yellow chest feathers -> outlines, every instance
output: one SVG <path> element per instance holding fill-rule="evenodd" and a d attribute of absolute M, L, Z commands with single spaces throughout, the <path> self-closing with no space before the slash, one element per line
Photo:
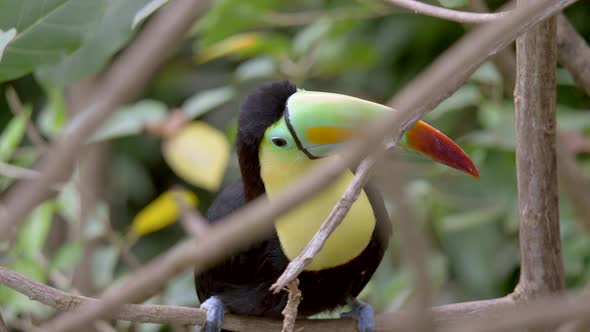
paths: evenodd
<path fill-rule="evenodd" d="M 290 261 L 300 253 L 322 224 L 346 189 L 353 178 L 352 172 L 347 171 L 341 177 L 315 197 L 276 220 L 275 226 L 283 251 Z M 326 242 L 324 246 L 307 267 L 306 270 L 320 270 L 342 265 L 356 257 L 366 248 L 371 239 L 375 226 L 376 221 L 369 201 L 364 190 L 345 218 Z M 285 161 L 274 158 L 266 158 L 261 155 L 261 176 L 270 200 L 293 181 L 301 177 L 314 161 L 304 159 Z"/>

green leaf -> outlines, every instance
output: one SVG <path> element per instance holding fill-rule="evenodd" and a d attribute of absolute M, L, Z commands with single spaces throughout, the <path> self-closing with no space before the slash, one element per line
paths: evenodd
<path fill-rule="evenodd" d="M 6 161 L 10 159 L 15 150 L 21 142 L 24 136 L 26 129 L 27 124 L 32 110 L 30 106 L 24 106 L 23 112 L 15 116 L 8 124 L 0 136 L 0 161 Z"/>
<path fill-rule="evenodd" d="M 459 8 L 464 7 L 468 4 L 467 1 L 468 0 L 441 0 L 437 1 L 444 7 L 449 8 Z"/>
<path fill-rule="evenodd" d="M 6 31 L 4 31 L 0 30 L 0 63 L 1 63 L 4 51 L 7 45 L 13 40 L 16 35 L 16 29 L 13 28 Z"/>
<path fill-rule="evenodd" d="M 151 0 L 100 0 L 105 3 L 106 10 L 96 29 L 93 29 L 79 49 L 56 63 L 43 66 L 36 71 L 37 78 L 44 83 L 56 86 L 64 86 L 99 72 L 110 60 L 114 54 L 127 44 L 135 32 L 131 27 L 134 15 Z"/>
<path fill-rule="evenodd" d="M 103 247 L 97 248 L 92 259 L 92 273 L 94 280 L 95 284 L 100 288 L 105 287 L 113 282 L 114 278 L 115 268 L 118 260 L 119 254 L 119 250 L 114 246 L 105 246 Z"/>
<path fill-rule="evenodd" d="M 506 205 L 499 202 L 497 205 L 480 209 L 467 211 L 445 216 L 439 221 L 443 230 L 446 231 L 456 231 L 477 225 L 497 220 L 505 213 Z"/>
<path fill-rule="evenodd" d="M 38 126 L 41 132 L 48 137 L 55 138 L 63 131 L 67 116 L 66 102 L 63 90 L 58 88 L 50 88 L 47 92 L 48 99 L 46 104 L 42 110 L 38 120 Z"/>
<path fill-rule="evenodd" d="M 198 117 L 222 105 L 230 100 L 235 96 L 236 92 L 234 88 L 228 87 L 219 88 L 202 91 L 192 96 L 183 103 L 182 107 L 182 111 L 191 119 Z"/>
<path fill-rule="evenodd" d="M 14 28 L 18 33 L 6 48 L 3 61 L 0 65 L 0 81 L 5 81 L 20 77 L 32 71 L 39 65 L 56 63 L 77 49 L 83 42 L 87 34 L 95 27 L 105 8 L 105 0 L 2 0 L 0 4 L 0 29 Z"/>
<path fill-rule="evenodd" d="M 134 29 L 148 17 L 154 13 L 168 2 L 168 0 L 152 0 L 143 7 L 137 12 L 133 18 L 132 29 Z"/>
<path fill-rule="evenodd" d="M 82 245 L 78 242 L 68 242 L 61 246 L 58 250 L 54 256 L 51 263 L 51 268 L 56 269 L 62 271 L 66 270 L 74 266 L 79 262 L 82 255 Z"/>
<path fill-rule="evenodd" d="M 166 117 L 167 107 L 164 103 L 158 101 L 146 99 L 129 106 L 124 107 L 116 112 L 95 132 L 89 141 L 93 142 L 141 133 L 146 124 L 156 122 Z"/>
<path fill-rule="evenodd" d="M 325 18 L 321 18 L 306 26 L 300 30 L 294 38 L 293 43 L 293 49 L 295 53 L 300 55 L 306 53 L 315 45 L 329 33 L 332 27 L 332 20 Z"/>
<path fill-rule="evenodd" d="M 234 0 L 221 0 L 213 2 L 206 15 L 198 22 L 197 29 L 202 37 L 202 44 L 206 46 L 239 32 L 244 32 L 258 25 L 262 22 L 264 15 L 282 5 L 282 2 L 269 0 L 252 0 L 248 1 Z"/>
<path fill-rule="evenodd" d="M 52 201 L 47 201 L 34 209 L 31 215 L 20 231 L 18 237 L 18 244 L 17 246 L 26 257 L 35 258 L 42 250 L 46 240 L 54 213 L 56 209 L 56 204 Z"/>
<path fill-rule="evenodd" d="M 246 61 L 240 64 L 236 69 L 234 74 L 238 82 L 242 82 L 273 77 L 277 69 L 275 62 L 272 57 L 258 57 Z"/>

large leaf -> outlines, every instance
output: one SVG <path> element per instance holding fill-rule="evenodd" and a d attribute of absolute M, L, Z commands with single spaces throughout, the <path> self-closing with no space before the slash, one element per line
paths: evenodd
<path fill-rule="evenodd" d="M 165 141 L 162 147 L 164 157 L 168 164 L 174 171 L 178 175 L 192 184 L 206 189 L 210 191 L 215 191 L 219 189 L 228 162 L 230 147 L 223 133 L 203 122 L 193 122 L 183 128 L 175 135 Z"/>
<path fill-rule="evenodd" d="M 0 0 L 0 30 L 16 29 L 17 34 L 6 47 L 4 57 L 0 65 L 0 81 L 10 80 L 29 73 L 39 65 L 56 63 L 80 47 L 88 33 L 93 29 L 104 12 L 106 0 Z"/>
<path fill-rule="evenodd" d="M 98 28 L 92 31 L 87 40 L 80 48 L 60 62 L 53 65 L 42 66 L 36 73 L 38 78 L 42 81 L 54 85 L 63 86 L 96 73 L 101 70 L 114 54 L 122 48 L 129 40 L 133 36 L 134 32 L 131 28 L 134 16 L 137 12 L 150 1 L 148 0 L 101 0 L 107 3 L 106 12 L 102 19 Z"/>
<path fill-rule="evenodd" d="M 137 134 L 141 132 L 147 124 L 157 122 L 166 116 L 167 106 L 161 102 L 153 100 L 146 99 L 129 106 L 125 106 L 113 114 L 93 135 L 90 140 L 92 142 L 120 137 L 130 135 Z"/>
<path fill-rule="evenodd" d="M 149 204 L 137 214 L 132 223 L 131 230 L 134 234 L 139 236 L 158 231 L 159 230 L 175 222 L 180 216 L 180 212 L 176 200 L 174 191 L 167 191 L 163 193 Z M 193 193 L 187 190 L 178 191 L 179 199 L 183 199 L 187 206 L 194 207 L 198 202 L 197 196 Z"/>

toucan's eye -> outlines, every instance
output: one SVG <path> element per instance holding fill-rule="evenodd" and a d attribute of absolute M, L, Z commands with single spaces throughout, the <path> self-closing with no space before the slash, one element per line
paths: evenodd
<path fill-rule="evenodd" d="M 288 146 L 288 144 L 287 140 L 281 137 L 273 137 L 272 136 L 271 141 L 274 145 L 278 147 L 283 148 Z"/>

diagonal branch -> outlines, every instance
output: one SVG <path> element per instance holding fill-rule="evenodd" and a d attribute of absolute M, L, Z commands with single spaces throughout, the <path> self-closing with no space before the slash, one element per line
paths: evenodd
<path fill-rule="evenodd" d="M 329 160 L 322 162 L 320 166 L 312 169 L 302 181 L 296 183 L 270 203 L 264 197 L 257 200 L 212 226 L 208 237 L 197 242 L 184 241 L 133 274 L 124 281 L 107 289 L 101 297 L 101 302 L 83 305 L 74 312 L 62 315 L 44 326 L 44 331 L 71 331 L 85 326 L 87 322 L 102 317 L 107 317 L 123 304 L 157 288 L 170 278 L 193 263 L 198 273 L 257 240 L 261 239 L 272 230 L 272 222 L 277 216 L 305 199 L 313 197 L 312 192 L 329 183 L 345 169 L 356 163 L 368 152 L 378 147 L 383 138 L 390 135 L 399 139 L 404 128 L 399 128 L 402 123 L 413 123 L 456 90 L 467 77 L 484 61 L 492 54 L 502 49 L 522 33 L 538 22 L 558 12 L 576 0 L 544 0 L 516 9 L 495 24 L 483 26 L 466 36 L 413 82 L 395 99 L 395 104 L 399 106 L 400 112 L 393 112 L 371 125 L 369 130 L 361 134 L 362 138 L 350 144 L 340 161 Z"/>
<path fill-rule="evenodd" d="M 568 70 L 573 77 L 575 82 L 586 91 L 587 95 L 590 96 L 590 48 L 582 36 L 579 35 L 571 24 L 563 14 L 557 16 L 557 31 L 559 52 L 558 57 L 559 62 Z"/>
<path fill-rule="evenodd" d="M 393 5 L 407 9 L 415 13 L 439 18 L 460 23 L 487 23 L 496 21 L 506 16 L 509 12 L 487 13 L 477 13 L 461 11 L 439 7 L 414 0 L 384 0 Z"/>

